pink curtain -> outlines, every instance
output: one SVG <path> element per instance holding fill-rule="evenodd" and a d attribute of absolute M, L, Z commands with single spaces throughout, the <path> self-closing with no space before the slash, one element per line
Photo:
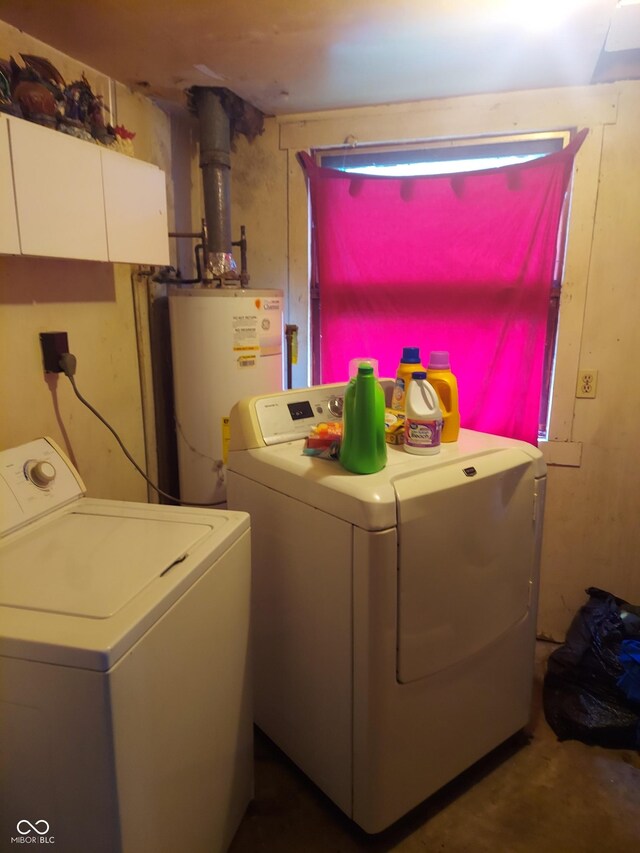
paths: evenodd
<path fill-rule="evenodd" d="M 320 293 L 321 382 L 346 381 L 350 358 L 377 357 L 381 376 L 394 376 L 404 346 L 419 346 L 424 365 L 431 350 L 449 350 L 452 369 L 458 380 L 462 426 L 536 443 L 547 317 L 561 211 L 576 152 L 587 134 L 585 129 L 563 150 L 526 163 L 477 172 L 402 178 L 357 175 L 319 167 L 305 152 L 299 155 L 309 179 L 317 279 Z"/>

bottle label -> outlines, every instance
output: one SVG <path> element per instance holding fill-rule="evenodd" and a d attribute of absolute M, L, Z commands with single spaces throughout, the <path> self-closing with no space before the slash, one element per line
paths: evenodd
<path fill-rule="evenodd" d="M 411 419 L 405 420 L 405 443 L 412 447 L 425 448 L 430 448 L 439 446 L 441 442 L 442 420 L 430 420 L 426 421 Z"/>
<path fill-rule="evenodd" d="M 405 382 L 403 378 L 398 377 L 395 381 L 392 399 L 391 408 L 396 411 L 401 411 L 404 409 L 405 401 L 405 394 L 406 390 L 405 386 Z"/>

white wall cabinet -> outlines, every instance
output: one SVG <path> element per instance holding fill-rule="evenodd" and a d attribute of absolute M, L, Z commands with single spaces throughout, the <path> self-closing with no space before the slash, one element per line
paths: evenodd
<path fill-rule="evenodd" d="M 20 119 L 9 118 L 9 137 L 20 247 L 18 251 L 26 255 L 160 265 L 169 264 L 166 192 L 164 173 L 154 165 L 113 152 L 93 144 Z"/>
<path fill-rule="evenodd" d="M 0 253 L 7 254 L 20 254 L 20 247 L 11 163 L 8 130 L 8 119 L 0 114 Z"/>
<path fill-rule="evenodd" d="M 103 149 L 101 155 L 107 238 L 109 261 L 161 265 L 169 265 L 169 253 L 165 173 L 154 165 Z"/>
<path fill-rule="evenodd" d="M 28 255 L 108 261 L 102 182 L 100 149 L 96 146 L 41 126 L 18 119 L 10 119 L 11 148 L 21 247 L 22 253 Z"/>

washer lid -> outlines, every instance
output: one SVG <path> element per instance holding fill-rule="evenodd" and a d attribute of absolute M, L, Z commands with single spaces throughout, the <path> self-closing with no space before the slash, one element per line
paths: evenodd
<path fill-rule="evenodd" d="M 2 550 L 0 557 L 0 605 L 100 619 L 111 617 L 155 579 L 159 577 L 186 554 L 198 541 L 212 531 L 208 525 L 129 517 L 107 516 L 70 512 L 49 525 L 14 541 Z"/>
<path fill-rule="evenodd" d="M 215 571 L 215 565 L 249 530 L 249 516 L 242 512 L 175 507 L 82 498 L 0 539 L 0 656 L 101 671 L 109 670 L 209 569 Z"/>

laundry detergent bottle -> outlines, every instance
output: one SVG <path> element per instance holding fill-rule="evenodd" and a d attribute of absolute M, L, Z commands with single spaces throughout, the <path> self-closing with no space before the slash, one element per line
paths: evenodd
<path fill-rule="evenodd" d="M 427 380 L 427 374 L 423 371 L 416 371 L 409 386 L 405 408 L 404 449 L 410 453 L 422 455 L 431 455 L 440 452 L 442 425 L 443 421 L 437 393 Z"/>
<path fill-rule="evenodd" d="M 398 411 L 404 411 L 408 388 L 414 371 L 426 371 L 420 360 L 419 348 L 415 347 L 403 347 L 402 357 L 397 370 L 391 405 L 392 409 Z"/>
<path fill-rule="evenodd" d="M 451 371 L 450 366 L 449 351 L 431 351 L 427 372 L 427 380 L 437 393 L 443 418 L 443 424 L 441 442 L 455 442 L 458 438 L 460 427 L 460 420 L 457 379 Z"/>
<path fill-rule="evenodd" d="M 374 375 L 374 368 L 370 363 L 364 362 L 359 365 L 357 374 L 349 383 L 345 392 L 343 411 L 343 434 L 339 458 L 341 464 L 346 470 L 359 474 L 368 474 L 377 472 L 385 467 L 387 458 L 385 435 L 385 402 L 384 391 Z"/>

